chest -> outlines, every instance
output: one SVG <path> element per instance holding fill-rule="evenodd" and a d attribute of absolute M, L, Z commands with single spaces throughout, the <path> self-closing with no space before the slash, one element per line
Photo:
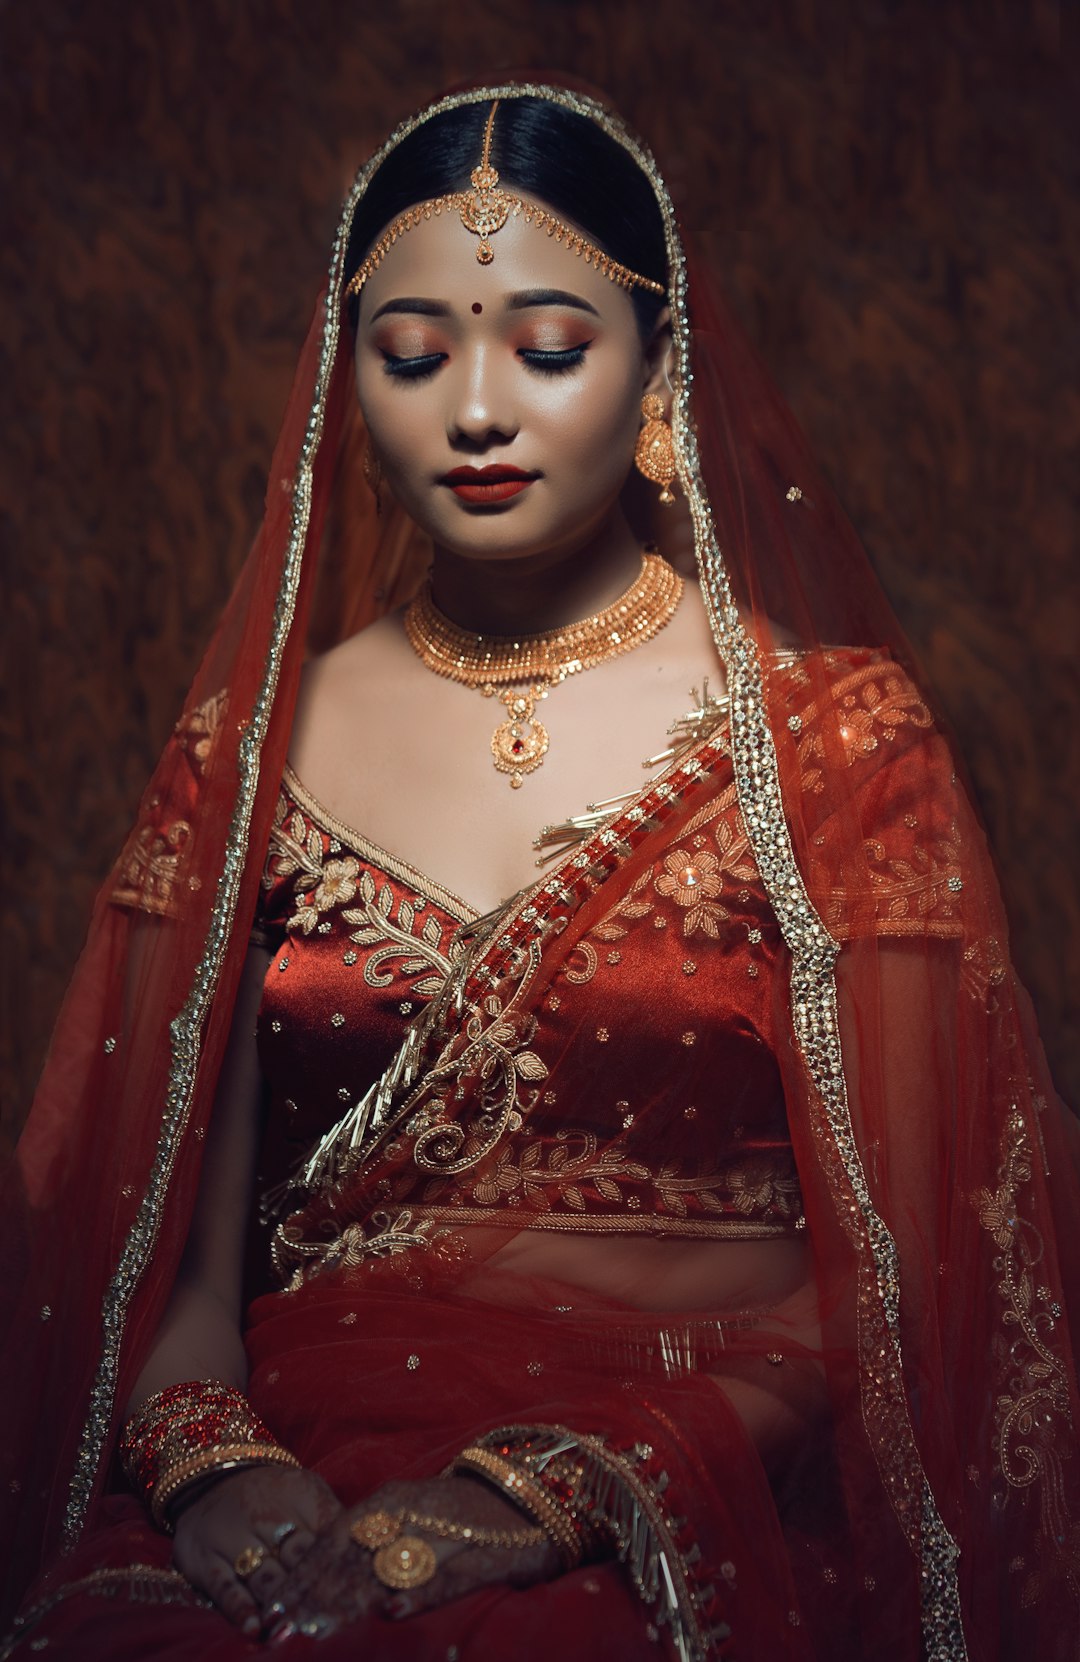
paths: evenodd
<path fill-rule="evenodd" d="M 408 677 L 395 693 L 379 697 L 374 719 L 340 737 L 329 760 L 319 764 L 319 797 L 333 802 L 341 818 L 434 879 L 483 914 L 538 878 L 538 841 L 545 828 L 562 825 L 597 804 L 638 794 L 650 776 L 643 764 L 666 748 L 669 728 L 693 703 L 687 677 L 659 674 L 652 679 L 597 675 L 561 685 L 515 709 L 475 690 L 429 677 Z"/>

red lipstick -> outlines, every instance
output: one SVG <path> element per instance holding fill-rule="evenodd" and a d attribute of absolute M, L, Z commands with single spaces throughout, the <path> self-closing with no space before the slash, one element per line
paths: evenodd
<path fill-rule="evenodd" d="M 462 466 L 452 470 L 442 477 L 440 482 L 450 487 L 459 499 L 471 505 L 492 505 L 504 502 L 521 493 L 539 475 L 505 464 L 490 464 L 481 468 Z"/>

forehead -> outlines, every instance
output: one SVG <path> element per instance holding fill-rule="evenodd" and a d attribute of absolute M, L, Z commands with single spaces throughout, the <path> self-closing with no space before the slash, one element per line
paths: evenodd
<path fill-rule="evenodd" d="M 523 218 L 513 216 L 489 239 L 494 258 L 486 266 L 477 260 L 478 237 L 466 229 L 456 208 L 427 219 L 400 235 L 361 290 L 361 322 L 392 297 L 405 295 L 435 298 L 465 312 L 478 301 L 485 309 L 501 307 L 509 294 L 538 288 L 566 290 L 582 297 L 607 321 L 633 321 L 633 308 L 627 292 L 572 251 Z"/>

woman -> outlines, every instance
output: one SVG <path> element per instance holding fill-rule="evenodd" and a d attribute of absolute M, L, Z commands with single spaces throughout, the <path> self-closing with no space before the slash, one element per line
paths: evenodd
<path fill-rule="evenodd" d="M 15 1223 L 7 1506 L 27 1595 L 9 1654 L 237 1656 L 266 1643 L 390 1657 L 637 1656 L 984 1658 L 1075 1655 L 1075 1288 L 1058 1246 L 1078 1195 L 1071 1123 L 1054 1104 L 1026 1005 L 1007 968 L 1004 925 L 980 832 L 857 544 L 810 467 L 798 435 L 700 274 L 688 270 L 667 194 L 648 154 L 595 102 L 560 89 L 512 84 L 446 98 L 394 133 L 353 189 L 275 458 L 263 529 L 96 917 L 4 1211 Z M 635 458 L 652 499 L 627 485 Z M 671 559 L 648 552 L 650 519 Z"/>

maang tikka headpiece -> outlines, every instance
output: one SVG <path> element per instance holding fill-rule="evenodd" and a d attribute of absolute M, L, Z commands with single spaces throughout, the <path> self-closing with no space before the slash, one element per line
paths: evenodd
<path fill-rule="evenodd" d="M 490 264 L 495 256 L 489 240 L 514 216 L 538 227 L 627 291 L 639 286 L 661 297 L 665 292 L 664 285 L 630 270 L 599 249 L 581 234 L 538 205 L 500 188 L 498 171 L 491 164 L 490 155 L 494 118 L 501 100 L 494 99 L 485 126 L 481 161 L 471 174 L 472 190 L 449 193 L 415 205 L 396 218 L 374 245 L 346 287 L 346 296 L 357 296 L 369 276 L 375 271 L 399 237 L 425 220 L 456 209 L 466 230 L 479 238 L 475 256 L 480 264 Z"/>

